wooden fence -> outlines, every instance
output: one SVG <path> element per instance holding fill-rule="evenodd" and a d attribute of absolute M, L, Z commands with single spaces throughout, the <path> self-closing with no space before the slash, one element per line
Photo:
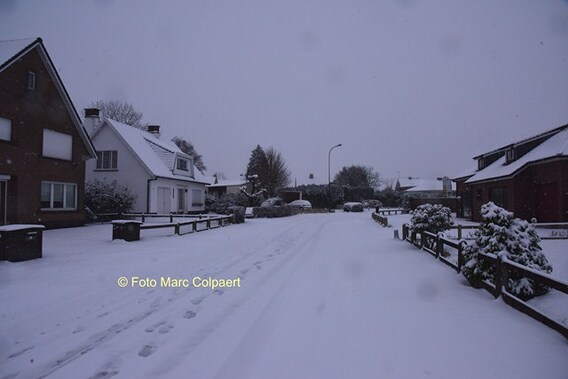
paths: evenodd
<path fill-rule="evenodd" d="M 568 326 L 556 320 L 517 297 L 510 292 L 509 279 L 512 273 L 531 279 L 535 282 L 549 287 L 568 295 L 568 283 L 536 270 L 531 269 L 510 260 L 505 257 L 489 254 L 479 253 L 478 257 L 493 266 L 494 277 L 493 282 L 485 280 L 478 283 L 471 283 L 476 287 L 485 289 L 496 298 L 501 297 L 505 303 L 559 332 L 568 339 Z M 419 233 L 411 232 L 408 224 L 402 224 L 402 239 L 427 252 L 460 273 L 464 263 L 463 250 L 466 244 L 463 240 L 455 242 L 429 232 Z M 457 263 L 452 262 L 443 256 L 446 247 L 457 249 Z"/>
<path fill-rule="evenodd" d="M 119 220 L 113 221 L 113 235 L 112 239 L 123 239 L 127 241 L 136 241 L 140 239 L 140 231 L 144 230 L 173 228 L 174 235 L 182 235 L 222 227 L 234 221 L 234 215 L 228 215 L 226 216 L 222 216 L 210 217 L 174 223 L 175 222 L 165 223 L 145 224 L 142 222 L 130 220 Z"/>
<path fill-rule="evenodd" d="M 374 212 L 372 214 L 372 219 L 380 224 L 385 227 L 389 226 L 388 222 L 388 218 L 381 214 Z"/>

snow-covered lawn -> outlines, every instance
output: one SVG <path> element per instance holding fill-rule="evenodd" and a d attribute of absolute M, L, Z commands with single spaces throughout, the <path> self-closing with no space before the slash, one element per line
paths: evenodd
<path fill-rule="evenodd" d="M 308 214 L 278 219 L 254 219 L 242 224 L 185 236 L 168 236 L 157 231 L 143 231 L 141 242 L 112 241 L 110 224 L 44 232 L 44 259 L 18 263 L 0 262 L 0 378 L 104 378 L 113 376 L 127 378 L 160 377 L 181 378 L 348 378 L 426 378 L 565 378 L 568 371 L 568 342 L 559 334 L 483 292 L 467 286 L 463 277 L 406 242 L 393 240 L 393 228 L 383 228 L 371 220 L 370 212 L 337 214 Z M 230 279 L 241 277 L 240 288 L 161 288 L 160 277 Z M 157 287 L 118 287 L 119 277 L 157 279 Z M 406 216 L 389 216 L 390 223 L 398 227 Z"/>

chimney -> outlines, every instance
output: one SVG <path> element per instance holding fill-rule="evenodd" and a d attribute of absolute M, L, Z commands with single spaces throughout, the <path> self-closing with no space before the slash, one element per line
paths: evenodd
<path fill-rule="evenodd" d="M 87 132 L 90 137 L 94 132 L 98 126 L 101 120 L 100 119 L 100 110 L 97 108 L 85 108 L 84 110 L 85 118 L 83 124 L 83 125 Z"/>
<path fill-rule="evenodd" d="M 157 138 L 161 137 L 160 136 L 160 126 L 158 125 L 148 125 L 147 127 L 147 131 L 151 134 Z"/>

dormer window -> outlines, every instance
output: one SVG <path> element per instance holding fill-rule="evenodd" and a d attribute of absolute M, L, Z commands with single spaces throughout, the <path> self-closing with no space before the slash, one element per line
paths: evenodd
<path fill-rule="evenodd" d="M 188 159 L 178 158 L 176 164 L 176 168 L 179 170 L 185 171 L 189 171 L 188 166 Z"/>
<path fill-rule="evenodd" d="M 507 150 L 506 155 L 506 163 L 510 163 L 517 159 L 517 153 L 515 148 L 511 148 Z"/>
<path fill-rule="evenodd" d="M 484 158 L 480 158 L 479 160 L 478 158 L 478 170 L 481 170 L 485 168 L 486 164 L 485 165 L 485 160 Z"/>
<path fill-rule="evenodd" d="M 31 71 L 28 71 L 27 76 L 27 89 L 31 91 L 35 91 L 36 87 L 36 76 L 35 72 Z"/>

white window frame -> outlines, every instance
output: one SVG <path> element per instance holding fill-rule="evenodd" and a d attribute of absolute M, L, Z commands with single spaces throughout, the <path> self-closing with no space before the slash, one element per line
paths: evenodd
<path fill-rule="evenodd" d="M 44 127 L 43 131 L 42 154 L 43 157 L 63 160 L 68 161 L 73 161 L 73 136 L 69 134 L 65 133 L 58 132 Z M 62 148 L 53 149 L 50 145 L 49 140 L 58 145 L 58 143 L 64 141 L 69 144 L 64 151 Z"/>
<path fill-rule="evenodd" d="M 116 150 L 105 150 L 103 151 L 97 151 L 96 171 L 97 170 L 105 171 L 114 170 L 118 170 L 118 151 Z M 109 158 L 109 166 L 111 167 L 104 167 L 104 156 L 106 155 L 110 155 Z"/>
<path fill-rule="evenodd" d="M 178 157 L 176 161 L 176 167 L 178 170 L 185 171 L 189 171 L 189 160 L 184 158 L 180 158 Z M 185 167 L 181 167 L 184 165 L 179 165 L 183 162 L 185 165 Z"/>
<path fill-rule="evenodd" d="M 26 86 L 27 90 L 34 91 L 36 90 L 36 73 L 33 71 L 28 71 L 27 74 L 26 82 Z"/>
<path fill-rule="evenodd" d="M 41 211 L 72 211 L 77 210 L 77 200 L 78 195 L 77 190 L 78 187 L 76 183 L 58 182 L 46 181 L 42 181 L 40 191 L 40 205 L 41 203 L 41 197 L 43 189 L 43 185 L 46 184 L 50 185 L 50 198 L 49 203 L 50 201 L 50 206 L 46 208 L 47 207 L 41 207 Z M 54 185 L 63 185 L 63 207 L 59 208 L 55 208 L 53 204 L 54 204 Z M 74 189 L 73 194 L 74 192 L 74 203 L 72 208 L 66 207 L 67 199 L 67 193 L 66 188 L 71 185 Z"/>
<path fill-rule="evenodd" d="M 506 151 L 506 162 L 509 163 L 514 161 L 515 159 L 516 161 L 516 150 L 515 148 L 511 148 Z"/>
<path fill-rule="evenodd" d="M 0 140 L 5 141 L 12 141 L 12 135 L 13 123 L 11 119 L 3 117 L 0 117 Z M 7 138 L 2 137 L 3 134 L 7 135 Z"/>

